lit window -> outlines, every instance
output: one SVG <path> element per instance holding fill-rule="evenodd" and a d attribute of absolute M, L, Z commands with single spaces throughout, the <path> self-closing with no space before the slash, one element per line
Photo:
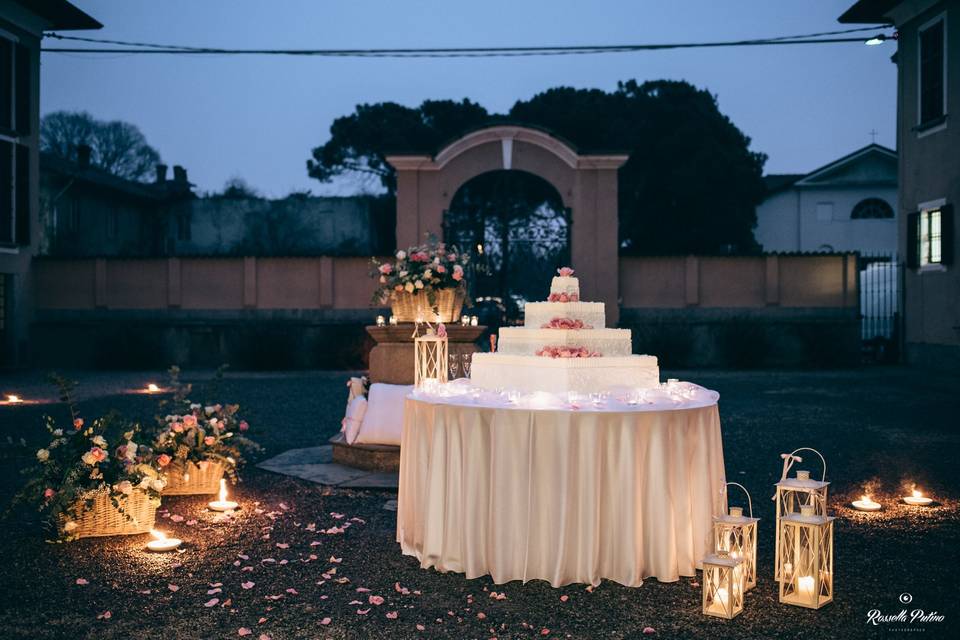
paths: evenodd
<path fill-rule="evenodd" d="M 942 260 L 942 215 L 939 209 L 920 212 L 919 225 L 919 251 L 920 265 L 940 264 Z"/>

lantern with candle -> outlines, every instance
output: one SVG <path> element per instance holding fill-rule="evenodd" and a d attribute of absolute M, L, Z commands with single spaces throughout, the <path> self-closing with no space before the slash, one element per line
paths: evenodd
<path fill-rule="evenodd" d="M 775 549 L 775 579 L 780 580 L 780 549 L 781 543 L 779 522 L 786 515 L 799 513 L 803 505 L 813 506 L 815 514 L 826 515 L 827 491 L 829 484 L 826 480 L 826 460 L 820 452 L 811 448 L 801 447 L 788 454 L 781 454 L 783 465 L 781 480 L 777 483 L 775 496 L 777 525 Z M 797 470 L 794 477 L 787 477 L 793 463 L 804 461 L 797 454 L 802 451 L 809 451 L 814 453 L 820 458 L 823 470 L 821 480 L 816 480 L 810 477 L 810 472 L 806 470 Z"/>
<path fill-rule="evenodd" d="M 749 590 L 756 586 L 757 524 L 760 520 L 752 515 L 752 500 L 748 491 L 740 483 L 729 482 L 724 487 L 735 486 L 742 490 L 747 497 L 749 512 L 749 516 L 744 516 L 742 507 L 729 507 L 729 511 L 726 515 L 715 516 L 713 520 L 714 540 L 714 548 L 719 551 L 727 551 L 732 558 L 739 558 L 743 560 L 744 590 Z"/>
<path fill-rule="evenodd" d="M 778 537 L 780 541 L 778 557 L 781 574 L 779 582 L 779 602 L 808 608 L 817 609 L 832 601 L 834 589 L 833 574 L 833 518 L 818 512 L 814 505 L 801 505 L 800 513 L 789 513 L 780 518 Z"/>
<path fill-rule="evenodd" d="M 422 387 L 428 380 L 432 380 L 434 384 L 447 381 L 448 339 L 446 335 L 439 336 L 433 328 L 429 327 L 424 334 L 415 337 L 415 386 Z"/>
<path fill-rule="evenodd" d="M 715 554 L 708 555 L 703 562 L 703 576 L 702 580 L 703 596 L 702 602 L 704 614 L 727 619 L 731 619 L 742 612 L 743 608 L 744 582 L 744 566 L 743 559 L 733 557 L 726 550 L 718 549 Z"/>

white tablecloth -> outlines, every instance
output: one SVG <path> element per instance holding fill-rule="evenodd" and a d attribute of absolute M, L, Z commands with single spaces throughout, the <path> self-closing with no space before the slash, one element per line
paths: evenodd
<path fill-rule="evenodd" d="M 713 515 L 723 513 L 724 468 L 717 402 L 691 408 L 675 402 L 669 408 L 646 405 L 615 410 L 499 408 L 478 406 L 473 399 L 462 403 L 421 396 L 406 399 L 401 450 L 397 537 L 404 553 L 419 558 L 422 567 L 465 573 L 468 579 L 489 574 L 497 584 L 515 580 L 544 579 L 557 586 L 573 583 L 598 584 L 602 578 L 637 587 L 646 576 L 667 582 L 694 575 L 709 547 Z"/>

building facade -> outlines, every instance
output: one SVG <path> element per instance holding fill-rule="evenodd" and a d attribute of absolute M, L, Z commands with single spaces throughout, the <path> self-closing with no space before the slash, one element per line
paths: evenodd
<path fill-rule="evenodd" d="M 859 0 L 838 19 L 844 24 L 894 24 L 898 34 L 895 60 L 898 70 L 898 126 L 899 176 L 898 236 L 899 250 L 907 259 L 904 289 L 905 346 L 907 362 L 939 368 L 955 370 L 960 361 L 960 273 L 954 260 L 960 250 L 960 239 L 955 231 L 955 206 L 960 197 L 960 125 L 955 118 L 960 107 L 960 5 L 957 0 Z"/>
<path fill-rule="evenodd" d="M 876 144 L 872 144 L 806 174 L 774 175 L 765 176 L 769 194 L 757 208 L 757 224 L 755 238 L 765 252 L 860 252 L 866 254 L 894 255 L 897 251 L 897 226 L 895 212 L 898 205 L 897 184 L 897 156 L 894 151 Z"/>
<path fill-rule="evenodd" d="M 65 0 L 47 0 L 43 2 L 3 0 L 0 4 L 0 92 L 0 368 L 18 365 L 27 362 L 29 346 L 28 338 L 33 306 L 31 267 L 39 239 L 38 172 L 40 41 L 44 30 L 99 29 L 101 24 Z"/>

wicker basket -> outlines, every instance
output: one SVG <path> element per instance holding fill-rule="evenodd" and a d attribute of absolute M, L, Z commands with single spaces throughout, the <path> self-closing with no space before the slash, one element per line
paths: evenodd
<path fill-rule="evenodd" d="M 93 497 L 93 505 L 88 508 L 82 504 L 78 505 L 79 516 L 75 521 L 78 527 L 69 532 L 65 532 L 64 527 L 67 521 L 66 516 L 61 516 L 59 523 L 60 534 L 80 538 L 140 534 L 149 532 L 154 527 L 157 504 L 153 503 L 145 492 L 135 489 L 129 496 L 119 498 L 123 513 L 112 504 L 108 490 L 97 491 L 85 497 Z"/>
<path fill-rule="evenodd" d="M 167 483 L 163 491 L 163 495 L 195 495 L 218 494 L 220 482 L 224 474 L 224 467 L 221 462 L 209 461 L 201 468 L 190 460 L 184 464 L 178 463 L 170 466 L 166 479 Z"/>
<path fill-rule="evenodd" d="M 414 322 L 418 319 L 433 322 L 435 312 L 439 313 L 443 323 L 452 323 L 459 321 L 461 312 L 465 299 L 465 292 L 462 286 L 452 289 L 443 289 L 436 291 L 435 304 L 431 307 L 428 296 L 425 292 L 410 293 L 405 291 L 394 293 L 391 298 L 391 309 L 398 322 Z"/>

